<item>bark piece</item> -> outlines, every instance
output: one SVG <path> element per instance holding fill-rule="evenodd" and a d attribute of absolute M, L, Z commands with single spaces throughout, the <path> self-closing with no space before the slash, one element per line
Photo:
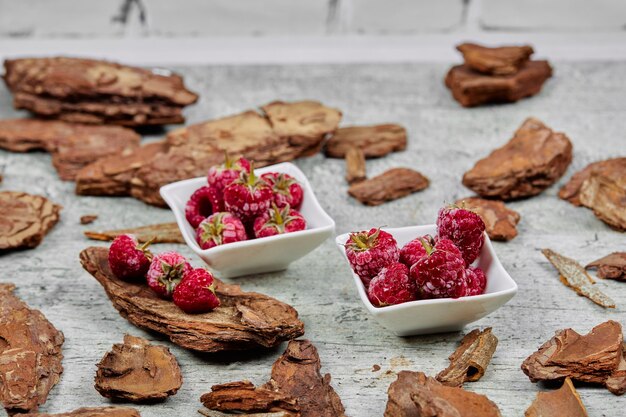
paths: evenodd
<path fill-rule="evenodd" d="M 418 172 L 408 168 L 393 168 L 377 176 L 353 185 L 349 188 L 348 193 L 365 205 L 376 206 L 392 200 L 398 199 L 427 188 L 429 184 L 429 179 Z"/>
<path fill-rule="evenodd" d="M 583 336 L 571 329 L 559 330 L 552 339 L 542 345 L 539 350 L 528 357 L 523 363 L 521 367 L 524 373 L 529 377 L 532 382 L 545 381 L 561 381 L 567 377 L 580 382 L 605 385 L 611 392 L 621 395 L 620 388 L 625 387 L 623 370 L 619 369 L 623 361 L 623 338 L 621 324 L 610 320 L 593 328 L 588 334 Z M 609 378 L 611 383 L 607 385 Z"/>
<path fill-rule="evenodd" d="M 476 329 L 467 334 L 462 340 L 460 345 L 454 353 L 449 358 L 451 365 L 436 376 L 437 380 L 445 385 L 452 386 L 462 386 L 464 382 L 473 382 L 478 380 L 483 376 L 497 346 L 498 340 L 492 333 L 490 327 L 482 331 Z"/>
<path fill-rule="evenodd" d="M 622 353 L 620 361 L 617 368 L 614 370 L 606 380 L 605 383 L 606 388 L 612 393 L 616 395 L 623 395 L 626 391 L 626 344 L 623 344 L 622 349 Z"/>
<path fill-rule="evenodd" d="M 125 335 L 123 344 L 114 344 L 111 351 L 107 352 L 98 365 L 95 381 L 95 388 L 103 397 L 134 402 L 154 401 L 163 400 L 177 392 L 182 384 L 183 380 L 180 368 L 175 358 L 166 346 L 151 345 L 146 339 L 129 335 Z"/>
<path fill-rule="evenodd" d="M 458 45 L 456 49 L 460 51 L 463 55 L 465 65 L 476 71 L 484 74 L 497 75 L 512 75 L 517 73 L 520 69 L 530 58 L 534 51 L 532 47 L 527 45 L 519 46 L 486 47 L 472 43 L 465 43 Z"/>
<path fill-rule="evenodd" d="M 258 415 L 274 415 L 272 413 L 287 417 L 295 416 L 304 417 L 345 417 L 344 408 L 339 397 L 330 384 L 331 378 L 330 374 L 321 375 L 320 371 L 321 365 L 317 350 L 309 340 L 291 340 L 288 345 L 286 350 L 273 365 L 270 380 L 262 386 L 257 388 L 247 381 L 235 382 L 212 387 L 212 391 L 203 395 L 200 400 L 209 410 L 230 413 L 244 413 L 249 416 L 257 415 L 248 413 L 262 413 Z"/>
<path fill-rule="evenodd" d="M 588 179 L 584 181 L 581 187 L 579 197 L 581 205 L 591 209 L 598 218 L 613 228 L 619 231 L 626 231 L 626 163 L 623 163 L 618 170 L 592 172 Z"/>
<path fill-rule="evenodd" d="M 507 241 L 516 237 L 518 233 L 516 225 L 518 224 L 521 218 L 519 213 L 509 208 L 501 201 L 472 197 L 458 200 L 456 204 L 467 208 L 473 211 L 479 215 L 485 223 L 486 231 L 491 240 L 502 241 Z"/>
<path fill-rule="evenodd" d="M 565 134 L 553 131 L 539 120 L 532 118 L 528 118 L 515 133 L 513 138 L 503 146 L 493 151 L 486 157 L 478 161 L 473 168 L 466 172 L 463 177 L 463 184 L 481 196 L 488 198 L 496 198 L 507 200 L 530 197 L 540 193 L 553 184 L 564 174 L 572 159 L 572 144 Z"/>
<path fill-rule="evenodd" d="M 562 387 L 557 390 L 546 392 L 538 392 L 536 398 L 531 405 L 525 412 L 525 417 L 560 417 L 564 416 L 571 417 L 587 417 L 588 415 L 585 407 L 579 395 L 573 385 L 571 379 L 566 378 Z"/>
<path fill-rule="evenodd" d="M 388 400 L 384 416 L 389 417 L 502 417 L 496 404 L 483 395 L 470 392 L 458 387 L 450 387 L 442 384 L 421 372 L 401 371 L 398 375 L 397 380 L 390 384 L 388 391 Z"/>
<path fill-rule="evenodd" d="M 445 77 L 445 85 L 450 89 L 455 100 L 465 107 L 472 107 L 489 103 L 502 103 L 515 102 L 521 99 L 532 96 L 540 92 L 545 81 L 552 76 L 552 69 L 547 61 L 529 61 L 522 66 L 516 74 L 505 76 L 484 75 L 473 70 L 467 65 L 458 65 L 451 68 Z"/>
<path fill-rule="evenodd" d="M 611 279 L 622 281 L 626 281 L 626 252 L 614 252 L 604 257 L 594 261 L 585 266 L 586 269 L 590 269 L 597 268 L 597 274 L 600 278 Z"/>
<path fill-rule="evenodd" d="M 141 244 L 150 241 L 154 244 L 159 243 L 185 243 L 177 223 L 163 223 L 133 228 L 113 230 L 103 231 L 84 231 L 85 236 L 93 240 L 108 241 L 112 241 L 118 236 L 124 234 L 133 234 Z"/>
<path fill-rule="evenodd" d="M 33 248 L 39 245 L 44 237 L 59 220 L 59 214 L 62 207 L 39 195 L 33 195 L 21 192 L 3 191 L 0 194 L 0 251 L 27 248 Z"/>
<path fill-rule="evenodd" d="M 21 414 L 20 417 L 140 417 L 139 412 L 133 408 L 125 407 L 84 407 L 65 413 L 52 414 L 44 413 L 37 413 Z"/>
<path fill-rule="evenodd" d="M 549 249 L 542 249 L 542 253 L 558 271 L 560 275 L 560 279 L 563 284 L 573 289 L 578 295 L 587 297 L 595 303 L 605 308 L 615 308 L 615 304 L 613 300 L 601 291 L 594 287 L 595 282 L 586 271 L 584 267 L 574 260 L 561 255 Z"/>
<path fill-rule="evenodd" d="M 395 124 L 381 124 L 383 125 L 365 126 L 358 126 L 339 128 L 326 144 L 325 150 L 326 156 L 337 158 L 344 158 L 350 148 L 354 147 L 362 150 L 366 158 L 382 157 L 392 152 L 402 151 L 406 149 L 407 143 L 407 135 L 405 127 Z"/>
<path fill-rule="evenodd" d="M 82 251 L 80 255 L 81 264 L 104 288 L 113 305 L 123 317 L 138 327 L 152 330 L 164 334 L 174 343 L 189 349 L 206 352 L 254 349 L 262 347 L 273 347 L 284 341 L 301 336 L 304 332 L 304 325 L 298 318 L 298 313 L 294 308 L 271 297 L 258 293 L 242 291 L 238 285 L 232 285 L 216 280 L 216 293 L 221 302 L 221 306 L 209 313 L 201 314 L 186 314 L 170 301 L 161 299 L 144 284 L 127 282 L 117 279 L 110 270 L 108 263 L 108 252 L 107 248 L 91 247 Z"/>
<path fill-rule="evenodd" d="M 350 184 L 357 183 L 362 181 L 366 179 L 366 162 L 364 154 L 362 150 L 356 147 L 352 147 L 347 151 L 345 156 L 346 170 L 346 181 Z"/>
<path fill-rule="evenodd" d="M 63 333 L 57 330 L 45 317 L 40 311 L 32 309 L 13 294 L 15 288 L 14 284 L 0 284 L 0 401 L 9 414 L 34 411 L 45 402 L 50 391 L 58 382 L 63 369 L 61 362 L 63 357 L 61 349 L 64 340 Z"/>
<path fill-rule="evenodd" d="M 560 189 L 559 194 L 560 198 L 568 201 L 576 206 L 581 206 L 580 195 L 581 189 L 584 183 L 589 179 L 592 174 L 596 174 L 605 177 L 618 177 L 620 172 L 626 172 L 626 157 L 621 157 L 595 162 L 590 164 L 582 170 L 575 173 L 565 185 Z"/>
<path fill-rule="evenodd" d="M 80 217 L 80 224 L 85 225 L 93 223 L 98 217 L 99 216 L 94 214 L 92 215 L 84 215 Z"/>

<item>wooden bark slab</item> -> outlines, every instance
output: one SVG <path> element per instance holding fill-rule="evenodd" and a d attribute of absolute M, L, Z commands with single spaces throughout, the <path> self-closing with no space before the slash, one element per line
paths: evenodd
<path fill-rule="evenodd" d="M 30 248 L 38 246 L 49 231 L 59 221 L 59 214 L 62 207 L 41 196 L 11 191 L 1 191 L 0 196 L 0 252 L 7 250 Z"/>
<path fill-rule="evenodd" d="M 321 375 L 320 371 L 321 365 L 317 350 L 308 340 L 291 340 L 286 351 L 277 359 L 272 368 L 271 379 L 261 387 L 256 387 L 246 380 L 213 386 L 211 392 L 202 395 L 201 402 L 210 410 L 203 414 L 210 416 L 218 416 L 224 413 L 251 416 L 316 417 L 345 417 L 343 406 L 339 397 L 330 384 L 330 374 Z"/>
<path fill-rule="evenodd" d="M 590 175 L 582 184 L 580 189 L 579 198 L 581 205 L 591 209 L 598 218 L 613 228 L 619 231 L 626 231 L 626 161 L 618 166 L 615 164 L 611 165 L 616 169 L 608 170 L 601 170 L 593 172 Z"/>
<path fill-rule="evenodd" d="M 154 244 L 161 243 L 185 243 L 177 223 L 163 223 L 133 228 L 102 231 L 85 231 L 84 233 L 89 239 L 103 241 L 112 241 L 118 236 L 124 234 L 133 234 L 141 244 L 150 241 Z"/>
<path fill-rule="evenodd" d="M 327 142 L 325 148 L 325 152 L 327 156 L 335 158 L 344 158 L 350 148 L 354 147 L 362 150 L 366 158 L 382 157 L 392 152 L 402 151 L 406 149 L 407 143 L 407 135 L 405 127 L 395 124 L 381 124 L 383 125 L 365 126 L 358 126 L 339 128 Z"/>
<path fill-rule="evenodd" d="M 182 384 L 183 380 L 180 368 L 175 358 L 167 347 L 150 344 L 147 340 L 129 335 L 125 335 L 123 344 L 114 344 L 111 351 L 107 352 L 98 365 L 95 381 L 95 388 L 103 397 L 134 402 L 156 401 L 163 400 L 177 392 Z"/>
<path fill-rule="evenodd" d="M 583 185 L 592 175 L 592 174 L 604 177 L 613 177 L 618 178 L 620 173 L 626 171 L 626 157 L 616 158 L 595 162 L 590 164 L 582 170 L 575 173 L 565 185 L 560 189 L 559 194 L 560 198 L 568 201 L 576 206 L 581 206 L 580 193 Z"/>
<path fill-rule="evenodd" d="M 502 417 L 496 404 L 489 400 L 486 396 L 467 391 L 458 387 L 451 387 L 444 385 L 420 372 L 400 371 L 396 380 L 390 385 L 388 391 L 388 400 L 384 416 L 389 417 Z"/>
<path fill-rule="evenodd" d="M 587 417 L 588 415 L 585 407 L 581 399 L 573 385 L 571 379 L 566 378 L 561 388 L 557 390 L 545 392 L 538 392 L 536 398 L 529 408 L 525 411 L 525 417 L 560 417 L 564 416 L 571 417 Z"/>
<path fill-rule="evenodd" d="M 366 162 L 364 154 L 362 150 L 355 147 L 351 147 L 346 153 L 345 159 L 346 167 L 346 181 L 350 184 L 357 183 L 362 181 L 366 179 Z"/>
<path fill-rule="evenodd" d="M 22 417 L 140 417 L 139 412 L 133 408 L 125 407 L 87 407 L 83 408 L 80 408 L 70 412 L 54 414 L 42 413 L 32 413 L 19 415 Z"/>
<path fill-rule="evenodd" d="M 355 184 L 348 189 L 348 193 L 353 197 L 365 205 L 376 206 L 392 200 L 398 199 L 427 188 L 429 184 L 429 179 L 418 172 L 408 168 L 393 168 L 377 176 Z"/>
<path fill-rule="evenodd" d="M 63 333 L 57 330 L 45 317 L 41 312 L 30 308 L 12 293 L 15 288 L 13 284 L 4 283 L 0 285 L 0 401 L 9 414 L 24 412 L 36 411 L 46 400 L 50 391 L 58 382 L 63 369 L 61 362 L 63 357 L 61 347 L 64 341 Z"/>
<path fill-rule="evenodd" d="M 486 74 L 497 75 L 512 75 L 518 72 L 523 65 L 529 60 L 534 51 L 532 47 L 526 45 L 520 46 L 486 47 L 472 43 L 464 43 L 457 46 L 457 48 L 463 55 L 465 65 L 478 72 Z"/>
<path fill-rule="evenodd" d="M 565 134 L 553 131 L 539 120 L 529 117 L 515 133 L 513 138 L 503 146 L 493 151 L 486 157 L 478 161 L 473 168 L 466 172 L 463 177 L 463 184 L 481 196 L 488 198 L 498 198 L 504 200 L 530 197 L 539 194 L 554 183 L 562 176 L 572 160 L 572 144 Z"/>
<path fill-rule="evenodd" d="M 144 284 L 126 282 L 118 279 L 112 274 L 108 265 L 108 248 L 89 247 L 81 252 L 80 259 L 84 269 L 94 276 L 104 288 L 109 298 L 120 314 L 134 325 L 164 334 L 174 343 L 189 349 L 206 352 L 215 352 L 227 350 L 242 350 L 276 346 L 284 341 L 301 336 L 304 332 L 304 325 L 298 318 L 298 313 L 293 307 L 263 294 L 242 291 L 239 286 L 226 284 L 216 279 L 216 293 L 221 302 L 221 306 L 209 313 L 192 315 L 185 313 L 171 302 L 161 299 Z"/>
<path fill-rule="evenodd" d="M 597 268 L 597 274 L 600 278 L 613 279 L 620 281 L 626 281 L 626 252 L 615 252 L 594 261 L 585 266 L 586 269 L 593 269 Z"/>
<path fill-rule="evenodd" d="M 501 201 L 471 197 L 458 200 L 455 204 L 466 207 L 479 215 L 485 224 L 486 231 L 491 240 L 500 241 L 507 241 L 516 237 L 518 233 L 517 226 L 521 218 L 519 213 L 509 208 Z"/>
<path fill-rule="evenodd" d="M 545 81 L 552 76 L 552 69 L 547 61 L 529 61 L 522 66 L 518 72 L 512 75 L 502 76 L 485 75 L 475 71 L 465 64 L 452 67 L 446 75 L 445 84 L 451 91 L 454 98 L 464 107 L 472 107 L 489 103 L 500 103 L 515 102 L 521 99 L 532 96 L 540 92 Z"/>

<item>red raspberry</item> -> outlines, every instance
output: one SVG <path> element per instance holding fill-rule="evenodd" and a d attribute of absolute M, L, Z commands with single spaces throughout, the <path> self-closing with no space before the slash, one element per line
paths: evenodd
<path fill-rule="evenodd" d="M 351 233 L 345 244 L 345 251 L 353 270 L 361 279 L 366 288 L 370 285 L 370 281 L 386 266 L 399 260 L 399 252 L 396 241 L 391 234 L 380 229 L 373 228 L 368 231 L 364 231 Z"/>
<path fill-rule="evenodd" d="M 206 219 L 202 221 L 196 230 L 196 240 L 202 249 L 208 249 L 218 245 L 247 240 L 246 230 L 241 221 L 235 216 L 227 212 L 219 212 L 213 214 Z"/>
<path fill-rule="evenodd" d="M 251 222 L 257 217 L 266 211 L 269 207 L 273 197 L 271 189 L 267 183 L 256 176 L 251 166 L 250 173 L 242 171 L 240 177 L 225 188 L 224 193 L 224 199 L 226 210 L 239 217 L 245 223 Z"/>
<path fill-rule="evenodd" d="M 271 172 L 262 175 L 261 177 L 271 188 L 274 194 L 273 201 L 279 208 L 288 205 L 295 209 L 299 208 L 303 199 L 303 189 L 299 182 L 296 179 L 289 175 L 284 173 Z"/>
<path fill-rule="evenodd" d="M 250 162 L 246 159 L 242 157 L 237 160 L 231 160 L 227 152 L 225 155 L 225 162 L 221 165 L 217 165 L 213 166 L 209 169 L 207 178 L 209 186 L 211 186 L 221 195 L 226 187 L 239 178 L 242 171 L 250 172 Z"/>
<path fill-rule="evenodd" d="M 213 275 L 205 269 L 199 268 L 191 270 L 185 274 L 182 280 L 175 288 L 173 294 L 173 302 L 186 313 L 205 313 L 213 310 L 220 305 L 220 301 L 215 292 L 215 284 Z"/>
<path fill-rule="evenodd" d="M 185 215 L 187 220 L 193 228 L 197 228 L 200 223 L 214 212 L 221 211 L 220 209 L 223 204 L 216 191 L 211 186 L 203 186 L 194 192 L 186 203 L 185 210 Z"/>
<path fill-rule="evenodd" d="M 125 280 L 131 280 L 144 279 L 150 265 L 151 254 L 147 249 L 149 242 L 141 246 L 133 235 L 124 234 L 116 237 L 109 248 L 108 261 L 111 270 L 117 278 Z"/>
<path fill-rule="evenodd" d="M 175 251 L 156 254 L 153 258 L 146 276 L 148 285 L 161 297 L 167 299 L 171 298 L 173 291 L 186 273 L 192 269 L 186 258 Z"/>
<path fill-rule="evenodd" d="M 427 244 L 434 245 L 434 239 L 429 235 L 424 235 L 424 236 L 416 238 L 412 240 L 403 246 L 400 251 L 400 262 L 404 263 L 409 268 L 418 261 L 418 260 L 427 255 L 426 251 L 423 244 L 422 245 L 422 240 L 426 240 Z"/>
<path fill-rule="evenodd" d="M 255 237 L 259 238 L 298 231 L 306 230 L 306 221 L 302 215 L 297 211 L 290 208 L 288 204 L 280 209 L 274 203 L 271 208 L 255 219 L 253 227 Z"/>
<path fill-rule="evenodd" d="M 485 224 L 479 215 L 469 210 L 455 206 L 443 207 L 439 212 L 437 222 L 438 236 L 452 240 L 459 249 L 463 255 L 466 265 L 469 265 L 477 259 L 484 243 L 484 238 Z"/>
<path fill-rule="evenodd" d="M 441 238 L 432 246 L 425 242 L 424 246 L 428 255 L 419 260 L 411 267 L 410 272 L 411 276 L 416 282 L 420 298 L 426 299 L 451 297 L 456 298 L 466 295 L 467 291 L 467 285 L 465 273 L 465 263 L 459 250 L 451 240 Z"/>
<path fill-rule="evenodd" d="M 487 281 L 485 274 L 483 270 L 477 267 L 471 267 L 466 270 L 467 290 L 466 295 L 470 296 L 483 294 L 485 292 Z"/>
<path fill-rule="evenodd" d="M 417 288 L 415 281 L 409 275 L 409 270 L 407 266 L 399 262 L 395 262 L 382 269 L 377 276 L 371 280 L 368 290 L 368 295 L 369 299 L 374 306 L 381 307 L 389 305 L 399 304 L 411 301 L 416 300 Z"/>

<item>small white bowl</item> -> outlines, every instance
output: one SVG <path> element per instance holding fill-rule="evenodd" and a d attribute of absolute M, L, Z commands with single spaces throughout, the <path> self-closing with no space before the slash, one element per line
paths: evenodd
<path fill-rule="evenodd" d="M 336 237 L 336 243 L 351 271 L 360 297 L 367 310 L 371 313 L 382 326 L 392 331 L 399 336 L 405 336 L 446 332 L 461 330 L 465 325 L 478 320 L 496 310 L 510 300 L 517 293 L 517 285 L 500 263 L 496 255 L 490 240 L 485 233 L 485 242 L 480 255 L 475 264 L 485 272 L 487 279 L 487 286 L 484 294 L 475 296 L 463 297 L 456 299 L 448 298 L 420 300 L 384 307 L 374 307 L 369 300 L 364 286 L 357 274 L 352 271 L 345 253 L 344 245 L 350 234 L 346 233 Z M 400 248 L 412 239 L 427 234 L 436 236 L 436 225 L 424 225 L 383 229 L 394 236 Z"/>
<path fill-rule="evenodd" d="M 335 224 L 333 220 L 320 206 L 306 177 L 301 170 L 291 163 L 282 163 L 254 170 L 259 176 L 268 172 L 287 173 L 299 181 L 304 191 L 303 201 L 299 210 L 308 222 L 306 230 L 268 237 L 226 244 L 203 250 L 196 241 L 194 230 L 185 218 L 185 205 L 192 193 L 206 184 L 206 177 L 184 180 L 161 187 L 160 194 L 172 210 L 182 234 L 187 244 L 208 266 L 222 277 L 229 278 L 246 275 L 283 270 L 291 263 L 309 253 L 334 234 Z"/>

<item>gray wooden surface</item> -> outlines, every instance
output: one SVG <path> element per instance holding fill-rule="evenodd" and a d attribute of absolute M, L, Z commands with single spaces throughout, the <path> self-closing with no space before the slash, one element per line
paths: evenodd
<path fill-rule="evenodd" d="M 594 160 L 626 154 L 626 63 L 555 63 L 555 74 L 540 96 L 511 105 L 465 110 L 452 101 L 442 82 L 446 65 L 386 65 L 180 68 L 189 86 L 201 94 L 201 101 L 186 112 L 191 123 L 236 112 L 277 99 L 288 100 L 314 98 L 344 110 L 344 125 L 399 121 L 409 129 L 409 150 L 367 163 L 370 176 L 391 167 L 403 165 L 417 168 L 432 179 L 431 188 L 404 199 L 375 208 L 361 206 L 346 195 L 343 161 L 317 156 L 297 162 L 310 180 L 324 209 L 336 220 L 338 233 L 374 226 L 398 226 L 432 223 L 440 205 L 470 194 L 460 183 L 461 175 L 479 158 L 506 141 L 525 118 L 531 115 L 568 134 L 574 145 L 575 158 L 560 186 L 574 172 Z M 109 404 L 92 388 L 96 364 L 113 343 L 120 342 L 126 332 L 169 345 L 181 364 L 185 382 L 179 393 L 162 404 L 139 406 L 143 416 L 194 416 L 200 405 L 199 398 L 213 384 L 242 379 L 260 383 L 267 379 L 272 363 L 282 350 L 214 355 L 191 353 L 132 326 L 119 316 L 96 281 L 79 266 L 78 251 L 91 244 L 81 233 L 92 228 L 118 228 L 172 220 L 170 211 L 151 207 L 130 198 L 95 198 L 74 196 L 72 183 L 58 181 L 47 154 L 13 154 L 0 151 L 0 166 L 5 178 L 1 190 L 21 190 L 45 195 L 64 206 L 61 221 L 38 249 L 0 256 L 1 280 L 16 282 L 18 295 L 47 316 L 66 335 L 64 375 L 41 410 L 60 413 L 80 406 Z M 512 301 L 475 325 L 492 326 L 501 343 L 484 378 L 466 388 L 486 394 L 499 405 L 504 416 L 521 416 L 541 387 L 531 383 L 519 368 L 522 361 L 559 328 L 572 327 L 582 332 L 609 318 L 625 323 L 626 284 L 602 281 L 597 284 L 618 302 L 615 310 L 603 310 L 564 287 L 538 249 L 548 247 L 584 262 L 625 247 L 625 235 L 611 230 L 585 209 L 573 207 L 557 198 L 557 185 L 537 197 L 509 204 L 521 213 L 520 236 L 508 243 L 496 243 L 495 248 L 504 265 L 519 285 L 519 293 Z M 407 338 L 398 338 L 377 325 L 362 306 L 347 268 L 331 240 L 284 272 L 236 279 L 245 289 L 263 291 L 295 306 L 306 324 L 306 335 L 319 349 L 324 371 L 332 373 L 334 385 L 351 416 L 381 416 L 385 406 L 387 386 L 395 379 L 394 372 L 404 369 L 423 371 L 432 375 L 447 365 L 447 358 L 463 335 L 459 333 Z M 623 413 L 626 401 L 601 388 L 584 387 L 579 390 L 591 416 L 617 416 Z M 0 116 L 9 118 L 20 114 L 11 109 L 9 94 L 0 86 Z M 202 263 L 183 245 L 160 245 L 155 250 L 177 249 L 190 256 L 197 267 Z M 80 215 L 97 213 L 100 217 L 93 225 L 79 226 Z M 371 371 L 374 364 L 382 366 L 378 372 Z"/>

